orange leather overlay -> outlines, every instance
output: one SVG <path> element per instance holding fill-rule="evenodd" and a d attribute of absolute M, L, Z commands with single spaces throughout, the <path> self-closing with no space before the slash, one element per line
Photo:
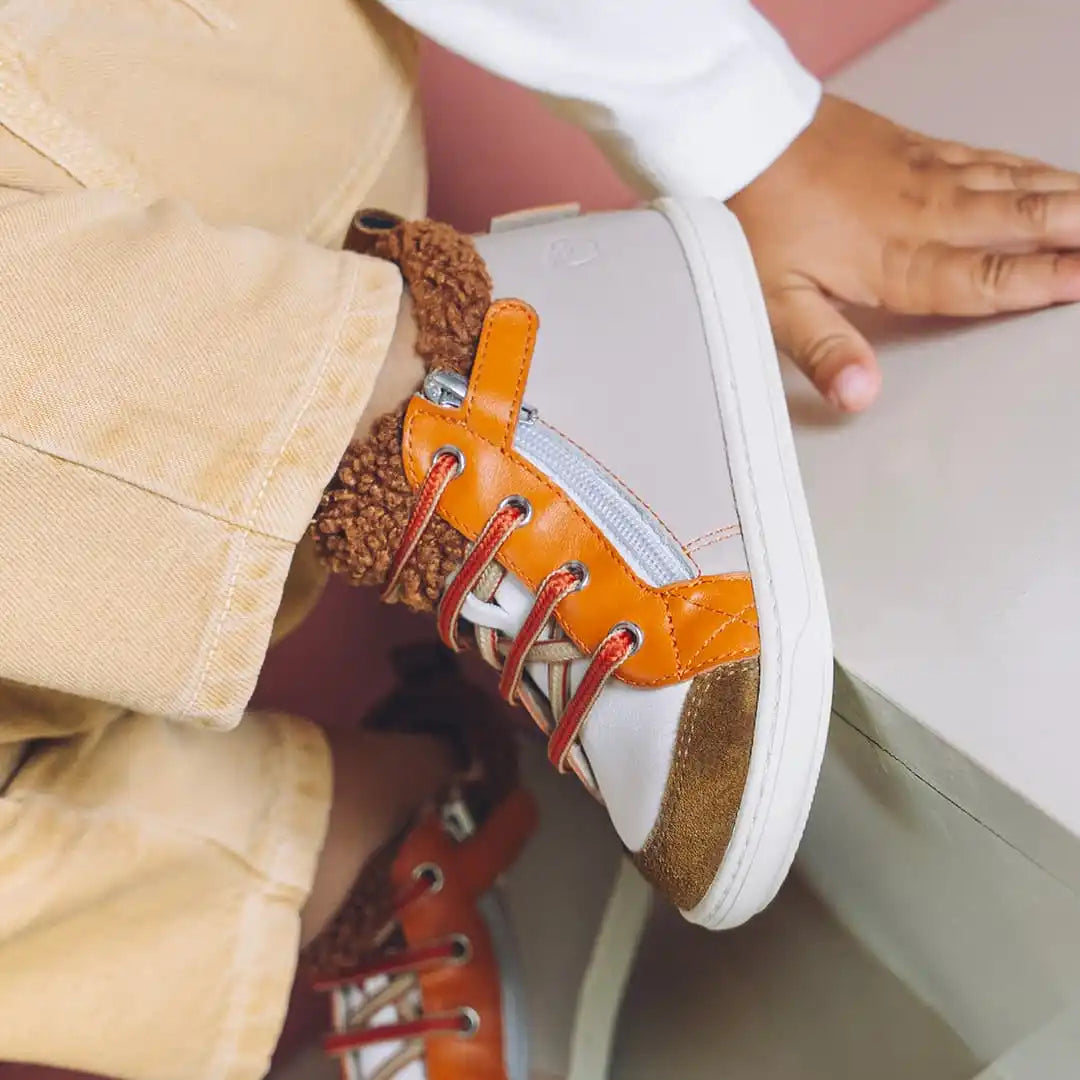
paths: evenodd
<path fill-rule="evenodd" d="M 399 889 L 413 883 L 415 870 L 426 864 L 438 865 L 443 877 L 442 888 L 410 904 L 402 913 L 401 924 L 408 942 L 414 946 L 464 934 L 471 943 L 464 963 L 440 966 L 419 976 L 425 1014 L 452 1013 L 461 1008 L 472 1008 L 481 1019 L 475 1035 L 439 1035 L 428 1038 L 426 1058 L 428 1080 L 506 1080 L 500 974 L 491 937 L 476 904 L 515 859 L 537 825 L 537 807 L 531 795 L 518 788 L 493 811 L 475 835 L 460 844 L 448 835 L 435 814 L 411 831 L 395 860 L 391 876 Z"/>
<path fill-rule="evenodd" d="M 534 591 L 547 574 L 566 561 L 577 560 L 589 568 L 589 585 L 560 603 L 557 620 L 576 645 L 589 655 L 618 621 L 634 621 L 644 632 L 644 643 L 616 673 L 621 680 L 634 685 L 655 686 L 681 682 L 728 662 L 757 656 L 760 647 L 752 586 L 747 574 L 711 575 L 656 588 L 642 581 L 601 531 L 557 485 L 513 450 L 512 441 L 536 337 L 538 318 L 532 308 L 519 300 L 502 300 L 490 306 L 463 408 L 446 409 L 417 396 L 409 404 L 403 432 L 403 460 L 410 486 L 418 489 L 438 449 L 451 444 L 465 454 L 465 471 L 449 485 L 439 504 L 439 515 L 473 541 L 504 498 L 511 495 L 525 496 L 533 507 L 532 521 L 518 529 L 503 546 L 497 560 Z"/>

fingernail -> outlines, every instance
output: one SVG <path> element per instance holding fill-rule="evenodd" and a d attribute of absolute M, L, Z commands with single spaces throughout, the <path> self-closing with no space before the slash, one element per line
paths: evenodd
<path fill-rule="evenodd" d="M 880 375 L 858 365 L 852 365 L 842 369 L 834 378 L 829 389 L 829 398 L 838 407 L 851 411 L 858 411 L 867 407 L 876 397 L 880 384 Z"/>

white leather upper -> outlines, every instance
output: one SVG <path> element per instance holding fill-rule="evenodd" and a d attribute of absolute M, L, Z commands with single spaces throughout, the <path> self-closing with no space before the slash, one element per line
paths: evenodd
<path fill-rule="evenodd" d="M 520 296 L 538 310 L 541 325 L 524 398 L 547 423 L 565 435 L 621 480 L 655 514 L 702 573 L 746 572 L 747 565 L 727 462 L 727 454 L 700 309 L 679 242 L 664 216 L 652 210 L 550 220 L 478 238 L 477 245 L 493 276 L 496 297 Z M 581 737 L 583 749 L 621 840 L 631 850 L 640 850 L 654 825 L 662 803 L 688 683 L 646 691 L 612 679 L 592 709 Z M 464 617 L 514 634 L 528 613 L 533 599 L 519 580 L 508 575 L 495 597 L 501 614 L 467 603 Z M 535 664 L 529 672 L 539 689 L 547 690 L 547 671 Z M 586 668 L 586 660 L 572 665 L 572 685 L 576 688 Z"/>
<path fill-rule="evenodd" d="M 496 297 L 520 296 L 540 313 L 540 328 L 525 400 L 538 409 L 543 420 L 586 450 L 650 507 L 684 548 L 719 531 L 738 526 L 725 446 L 699 308 L 678 241 L 664 217 L 653 210 L 567 218 L 478 238 L 477 245 L 493 275 Z M 728 571 L 747 568 L 738 539 L 704 553 L 707 561 Z"/>
<path fill-rule="evenodd" d="M 582 735 L 583 748 L 620 839 L 632 851 L 640 850 L 654 824 L 662 802 L 680 718 L 689 682 L 655 690 L 639 689 L 614 680 L 609 683 L 590 713 Z M 521 581 L 508 573 L 495 596 L 500 613 L 493 619 L 490 607 L 469 598 L 462 613 L 466 619 L 486 626 L 498 622 L 497 628 L 512 636 L 525 620 L 534 600 Z M 529 674 L 538 688 L 547 690 L 547 670 L 543 664 L 529 665 Z M 588 664 L 583 660 L 572 665 L 572 686 L 576 689 Z"/>

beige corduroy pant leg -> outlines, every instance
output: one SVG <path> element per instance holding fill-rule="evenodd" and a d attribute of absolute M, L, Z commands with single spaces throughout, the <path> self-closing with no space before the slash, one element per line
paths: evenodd
<path fill-rule="evenodd" d="M 298 945 L 298 919 L 319 855 L 331 796 L 329 752 L 319 731 L 297 717 L 244 715 L 276 620 L 291 624 L 320 584 L 296 548 L 367 401 L 392 334 L 401 291 L 395 268 L 335 250 L 357 205 L 375 203 L 411 216 L 423 210 L 424 171 L 414 92 L 415 45 L 410 34 L 374 6 L 341 0 L 36 0 L 0 5 L 0 1059 L 53 1064 L 138 1080 L 256 1080 L 265 1070 L 283 1019 Z"/>

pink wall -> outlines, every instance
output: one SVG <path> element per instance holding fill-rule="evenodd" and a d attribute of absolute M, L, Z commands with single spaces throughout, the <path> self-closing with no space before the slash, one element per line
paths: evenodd
<path fill-rule="evenodd" d="M 497 79 L 432 45 L 424 55 L 423 86 L 431 167 L 431 215 L 472 231 L 482 230 L 493 214 L 535 205 L 578 201 L 587 208 L 609 208 L 632 204 L 633 194 L 619 181 L 586 137 L 553 117 L 528 92 Z M 784 33 L 797 55 L 815 72 L 825 76 L 906 21 L 934 4 L 937 0 L 760 0 L 758 5 Z"/>

